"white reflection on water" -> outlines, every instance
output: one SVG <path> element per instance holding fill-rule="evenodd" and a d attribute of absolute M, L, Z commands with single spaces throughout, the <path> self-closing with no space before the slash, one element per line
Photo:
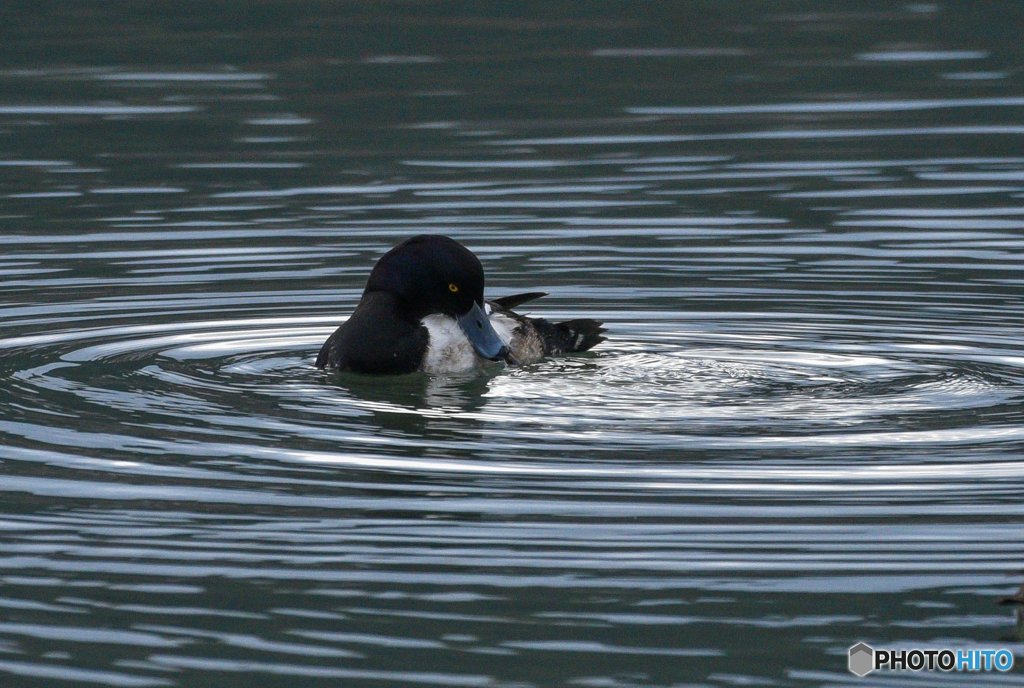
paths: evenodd
<path fill-rule="evenodd" d="M 831 113 L 903 111 L 977 107 L 981 108 L 1002 107 L 1018 107 L 1024 105 L 1024 97 L 999 97 L 997 98 L 964 98 L 879 101 L 861 100 L 846 102 L 764 104 L 730 106 L 673 106 L 628 108 L 630 113 L 646 115 L 722 115 L 755 114 L 818 113 Z"/>
<path fill-rule="evenodd" d="M 856 58 L 866 61 L 889 62 L 921 62 L 944 61 L 971 60 L 985 59 L 991 54 L 987 51 L 975 50 L 891 50 L 860 53 Z"/>
<path fill-rule="evenodd" d="M 0 104 L 0 115 L 64 115 L 87 116 L 136 115 L 160 115 L 193 113 L 201 110 L 200 106 L 151 106 L 113 105 L 80 105 L 76 104 L 54 105 L 8 105 Z"/>
<path fill-rule="evenodd" d="M 98 74 L 93 78 L 101 81 L 162 82 L 223 82 L 246 81 L 262 81 L 272 78 L 272 75 L 264 73 L 227 71 L 221 72 L 117 72 Z"/>
<path fill-rule="evenodd" d="M 963 125 L 959 126 L 937 126 L 874 128 L 858 128 L 757 130 L 733 133 L 676 135 L 614 135 L 568 136 L 541 138 L 502 139 L 491 142 L 495 146 L 514 146 L 523 145 L 546 146 L 593 146 L 631 144 L 660 144 L 693 142 L 822 139 L 957 136 L 1018 136 L 1024 134 L 1024 126 L 1014 125 Z"/>

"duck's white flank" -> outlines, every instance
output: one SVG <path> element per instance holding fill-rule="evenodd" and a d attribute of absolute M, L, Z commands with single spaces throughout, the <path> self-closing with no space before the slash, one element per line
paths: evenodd
<path fill-rule="evenodd" d="M 472 371 L 488 362 L 478 355 L 465 334 L 456 321 L 448 315 L 432 314 L 421 319 L 428 332 L 428 346 L 419 370 L 433 374 L 439 374 Z M 521 331 L 516 333 L 522 323 L 503 313 L 492 312 L 488 304 L 486 310 L 491 325 L 504 345 L 509 347 L 522 364 L 535 362 L 543 358 L 543 346 L 538 337 L 525 337 Z"/>
<path fill-rule="evenodd" d="M 430 314 L 421 319 L 428 332 L 428 345 L 420 367 L 421 371 L 433 374 L 464 372 L 476 369 L 482 364 L 482 360 L 476 353 L 468 339 L 456 321 L 449 316 L 440 314 Z"/>

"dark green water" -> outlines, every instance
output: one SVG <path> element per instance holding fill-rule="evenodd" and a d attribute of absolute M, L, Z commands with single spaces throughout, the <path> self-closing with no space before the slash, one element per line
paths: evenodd
<path fill-rule="evenodd" d="M 1020 668 L 1008 675 L 879 674 L 860 681 L 846 671 L 846 649 L 858 641 L 895 646 L 1010 647 L 1024 661 L 1013 615 L 994 603 L 1021 583 L 1024 517 L 1024 11 L 1019 3 L 717 3 L 11 3 L 0 11 L 0 686 L 624 686 L 1013 685 Z M 472 377 L 380 379 L 324 374 L 311 366 L 321 342 L 352 309 L 375 258 L 403 237 L 425 231 L 455 236 L 483 259 L 490 296 L 544 289 L 532 314 L 605 319 L 610 339 L 588 355 Z"/>

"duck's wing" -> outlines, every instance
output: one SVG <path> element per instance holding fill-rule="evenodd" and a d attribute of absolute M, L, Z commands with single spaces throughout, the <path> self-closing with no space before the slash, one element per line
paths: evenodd
<path fill-rule="evenodd" d="M 490 303 L 495 305 L 502 310 L 511 310 L 524 303 L 535 300 L 547 295 L 547 292 L 528 292 L 492 299 L 491 298 Z"/>
<path fill-rule="evenodd" d="M 534 363 L 545 357 L 585 351 L 606 340 L 603 323 L 590 319 L 577 319 L 560 322 L 552 322 L 544 318 L 530 317 L 515 313 L 511 309 L 544 296 L 546 292 L 530 292 L 507 296 L 488 301 L 490 322 L 510 350 L 513 359 L 521 364 Z"/>
<path fill-rule="evenodd" d="M 560 355 L 585 351 L 606 340 L 604 334 L 606 330 L 601 322 L 591 319 L 576 319 L 554 323 L 542 318 L 528 318 L 534 334 L 542 343 L 543 350 L 545 355 Z"/>

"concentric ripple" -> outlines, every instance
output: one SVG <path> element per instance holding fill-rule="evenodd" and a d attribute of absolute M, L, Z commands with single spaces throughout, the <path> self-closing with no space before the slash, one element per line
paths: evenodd
<path fill-rule="evenodd" d="M 385 379 L 320 371 L 311 366 L 316 351 L 336 323 L 330 318 L 286 317 L 109 326 L 0 340 L 8 362 L 10 394 L 42 403 L 3 423 L 5 434 L 72 452 L 86 446 L 132 455 L 141 445 L 163 453 L 244 457 L 250 468 L 274 461 L 300 473 L 322 465 L 352 465 L 370 471 L 496 473 L 583 476 L 622 486 L 642 476 L 692 481 L 696 473 L 692 464 L 672 465 L 678 456 L 704 452 L 760 456 L 768 453 L 821 451 L 801 466 L 772 471 L 771 490 L 798 484 L 831 491 L 838 480 L 867 484 L 874 472 L 832 463 L 828 452 L 898 447 L 915 451 L 1024 441 L 1024 429 L 999 418 L 1021 400 L 1024 360 L 993 336 L 953 345 L 932 344 L 908 334 L 872 341 L 866 331 L 884 329 L 867 323 L 847 323 L 837 344 L 835 328 L 804 317 L 798 327 L 745 314 L 723 327 L 698 329 L 685 321 L 652 323 L 634 320 L 625 312 L 603 311 L 613 337 L 594 352 L 513 369 L 498 364 L 479 374 L 434 377 L 418 374 Z M 963 457 L 936 455 L 927 471 L 912 458 L 906 467 L 907 493 L 927 481 L 946 482 Z M 101 435 L 69 429 L 54 433 L 48 415 L 62 408 L 77 408 L 82 415 L 115 423 Z M 366 419 L 383 426 L 413 424 L 429 434 L 425 439 L 402 432 L 386 440 L 365 435 Z M 728 471 L 704 471 L 700 491 L 721 489 L 715 482 L 744 480 Z M 992 477 L 1022 477 L 1016 466 L 1006 466 Z M 574 456 L 584 446 L 593 455 L 582 468 Z M 443 427 L 445 438 L 431 441 L 429 431 Z M 890 466 L 889 481 L 902 479 L 895 466 Z M 977 423 L 978 414 L 992 415 L 992 421 Z M 771 337 L 751 332 L 771 328 Z M 218 445 L 196 445 L 218 437 Z"/>

